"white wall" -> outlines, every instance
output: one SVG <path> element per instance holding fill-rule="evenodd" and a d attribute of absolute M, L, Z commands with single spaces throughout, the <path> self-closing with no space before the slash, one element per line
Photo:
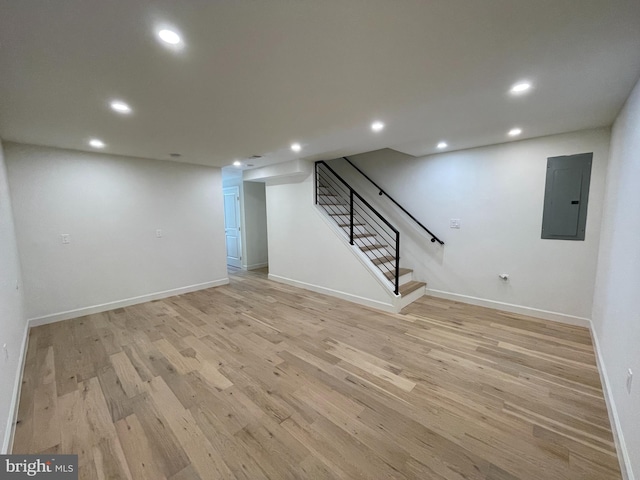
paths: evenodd
<path fill-rule="evenodd" d="M 7 143 L 5 150 L 24 280 L 27 318 L 44 321 L 72 317 L 121 305 L 227 282 L 220 169 L 207 167 Z M 70 234 L 71 243 L 63 245 L 60 234 Z M 163 238 L 156 238 L 156 229 L 162 229 Z"/>
<path fill-rule="evenodd" d="M 389 290 L 384 288 L 355 254 L 350 249 L 347 242 L 341 239 L 314 205 L 313 177 L 310 172 L 304 179 L 278 180 L 278 184 L 267 184 L 266 188 L 269 256 L 269 278 L 383 309 L 392 310 L 391 294 Z"/>
<path fill-rule="evenodd" d="M 616 420 L 622 431 L 621 443 L 626 451 L 629 478 L 637 478 L 640 474 L 640 81 L 613 125 L 610 158 L 606 189 L 605 205 L 593 308 L 593 323 L 602 362 L 616 413 Z M 626 375 L 630 367 L 635 374 L 630 395 L 626 389 Z"/>
<path fill-rule="evenodd" d="M 266 205 L 266 197 L 265 184 L 261 182 L 244 182 L 243 189 L 245 233 L 244 239 L 246 246 L 246 262 L 242 264 L 248 269 L 264 267 L 268 264 L 267 218 Z"/>
<path fill-rule="evenodd" d="M 21 365 L 23 342 L 26 332 L 26 319 L 23 309 L 22 283 L 19 258 L 4 158 L 2 145 L 0 142 L 0 386 L 0 433 L 4 438 L 1 453 L 6 453 L 9 445 L 10 428 L 16 408 L 15 401 L 17 390 L 20 386 L 19 381 Z M 6 343 L 8 350 L 8 359 L 1 348 Z"/>
<path fill-rule="evenodd" d="M 331 163 L 353 181 L 358 190 L 368 189 L 368 198 L 390 213 L 401 231 L 401 265 L 414 269 L 417 279 L 427 282 L 430 293 L 455 299 L 580 324 L 588 324 L 591 313 L 610 134 L 608 129 L 597 129 L 416 158 L 388 150 L 349 157 L 360 167 L 446 243 L 444 247 L 434 244 L 409 220 L 365 182 L 342 160 Z M 594 152 L 585 241 L 544 240 L 540 239 L 547 157 L 583 153 Z M 460 219 L 460 230 L 448 228 L 451 218 Z M 499 273 L 509 273 L 510 279 L 507 284 L 498 278 Z"/>

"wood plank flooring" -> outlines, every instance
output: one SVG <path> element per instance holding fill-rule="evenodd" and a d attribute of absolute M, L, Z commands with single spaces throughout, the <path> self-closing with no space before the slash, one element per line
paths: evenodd
<path fill-rule="evenodd" d="M 242 479 L 475 479 L 479 480 L 552 479 L 621 479 L 621 475 L 588 330 L 428 297 L 416 301 L 401 315 L 386 314 L 329 297 L 268 281 L 264 272 L 234 272 L 229 285 L 35 328 L 30 333 L 13 453 L 79 453 L 80 478 L 175 480 Z"/>

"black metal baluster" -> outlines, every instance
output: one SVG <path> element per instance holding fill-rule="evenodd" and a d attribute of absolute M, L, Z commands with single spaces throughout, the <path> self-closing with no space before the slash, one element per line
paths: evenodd
<path fill-rule="evenodd" d="M 395 294 L 398 295 L 399 293 L 399 258 L 400 238 L 400 234 L 398 231 L 396 234 L 396 250 L 395 254 L 396 258 L 395 273 Z"/>
<path fill-rule="evenodd" d="M 320 187 L 320 180 L 318 172 L 318 163 L 315 163 L 315 180 L 316 184 L 315 193 L 315 203 L 317 206 L 318 202 L 318 191 Z"/>
<path fill-rule="evenodd" d="M 353 189 L 350 189 L 350 244 L 354 246 L 354 200 Z"/>

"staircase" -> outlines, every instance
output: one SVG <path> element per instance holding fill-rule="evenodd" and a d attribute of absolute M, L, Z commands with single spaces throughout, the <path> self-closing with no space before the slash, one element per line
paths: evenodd
<path fill-rule="evenodd" d="M 384 282 L 397 299 L 398 310 L 403 308 L 425 294 L 426 283 L 413 280 L 413 269 L 400 267 L 400 232 L 376 210 L 323 160 L 315 163 L 315 203 L 333 222 L 337 226 L 339 231 L 366 261 L 379 279 Z"/>

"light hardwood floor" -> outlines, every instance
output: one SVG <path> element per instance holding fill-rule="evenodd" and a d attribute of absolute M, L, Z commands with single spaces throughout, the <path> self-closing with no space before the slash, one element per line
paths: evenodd
<path fill-rule="evenodd" d="M 427 297 L 411 305 L 402 315 L 387 314 L 314 293 L 268 281 L 264 273 L 235 272 L 230 285 L 31 329 L 13 453 L 79 453 L 80 478 L 174 479 L 404 479 L 620 479 L 620 472 L 588 330 Z"/>

